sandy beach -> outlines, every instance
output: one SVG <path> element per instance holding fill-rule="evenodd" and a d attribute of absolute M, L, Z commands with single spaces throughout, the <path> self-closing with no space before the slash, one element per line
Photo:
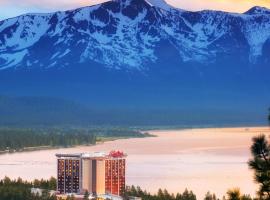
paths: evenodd
<path fill-rule="evenodd" d="M 247 162 L 251 156 L 250 154 L 251 138 L 260 134 L 266 134 L 270 135 L 270 129 L 266 127 L 244 128 L 217 128 L 153 131 L 149 131 L 158 137 L 126 139 L 106 142 L 95 146 L 79 147 L 66 149 L 46 150 L 31 152 L 26 152 L 0 155 L 0 177 L 8 176 L 12 178 L 21 177 L 24 179 L 31 180 L 35 178 L 48 178 L 51 176 L 56 176 L 56 161 L 55 154 L 60 152 L 63 153 L 72 153 L 98 151 L 109 151 L 115 149 L 123 150 L 128 154 L 127 163 L 127 185 L 138 185 L 154 194 L 159 188 L 167 188 L 171 193 L 181 192 L 186 188 L 193 190 L 199 199 L 202 199 L 207 191 L 215 192 L 220 199 L 224 195 L 229 188 L 239 187 L 243 193 L 254 195 L 257 187 L 253 181 L 253 173 L 248 167 Z"/>

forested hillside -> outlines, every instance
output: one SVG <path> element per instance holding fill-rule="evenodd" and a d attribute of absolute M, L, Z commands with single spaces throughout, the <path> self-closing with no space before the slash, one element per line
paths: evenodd
<path fill-rule="evenodd" d="M 33 129 L 15 128 L 0 128 L 0 153 L 8 152 L 21 151 L 28 151 L 35 150 L 41 148 L 69 147 L 79 145 L 90 145 L 94 144 L 98 141 L 107 140 L 107 139 L 123 137 L 125 138 L 130 137 L 141 137 L 150 136 L 147 134 L 143 134 L 139 131 L 127 128 L 114 128 L 112 127 L 108 128 L 104 127 L 102 128 L 78 128 L 74 129 L 70 128 L 38 128 Z"/>

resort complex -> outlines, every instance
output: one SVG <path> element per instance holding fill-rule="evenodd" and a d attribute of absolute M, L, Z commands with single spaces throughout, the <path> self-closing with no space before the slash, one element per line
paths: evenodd
<path fill-rule="evenodd" d="M 98 152 L 91 153 L 69 154 L 56 154 L 57 160 L 57 190 L 59 198 L 64 198 L 71 195 L 78 199 L 83 198 L 86 193 L 89 194 L 90 197 L 102 199 L 122 199 L 121 196 L 124 193 L 125 187 L 126 160 L 125 159 L 127 155 L 120 151 L 111 151 L 110 153 Z"/>

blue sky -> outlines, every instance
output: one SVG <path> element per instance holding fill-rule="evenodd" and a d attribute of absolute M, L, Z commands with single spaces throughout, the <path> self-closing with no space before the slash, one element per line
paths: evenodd
<path fill-rule="evenodd" d="M 36 12 L 49 12 L 61 10 L 65 10 L 99 3 L 106 0 L 0 0 L 0 19 L 3 19 L 20 15 L 21 14 Z M 270 0 L 167 0 L 169 4 L 183 9 L 192 10 L 213 9 L 217 10 L 221 10 L 235 12 L 243 12 L 254 6 L 264 6 L 270 8 Z"/>

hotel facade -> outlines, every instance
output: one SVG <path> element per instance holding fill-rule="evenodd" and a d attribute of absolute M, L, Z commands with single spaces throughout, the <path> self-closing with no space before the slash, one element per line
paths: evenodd
<path fill-rule="evenodd" d="M 113 151 L 107 154 L 100 152 L 91 153 L 73 154 L 56 154 L 57 160 L 57 189 L 60 194 L 68 194 L 72 193 L 77 194 L 83 194 L 87 191 L 93 195 L 98 195 L 109 194 L 118 196 L 122 195 L 125 189 L 126 167 L 126 156 L 123 152 L 117 151 Z"/>

